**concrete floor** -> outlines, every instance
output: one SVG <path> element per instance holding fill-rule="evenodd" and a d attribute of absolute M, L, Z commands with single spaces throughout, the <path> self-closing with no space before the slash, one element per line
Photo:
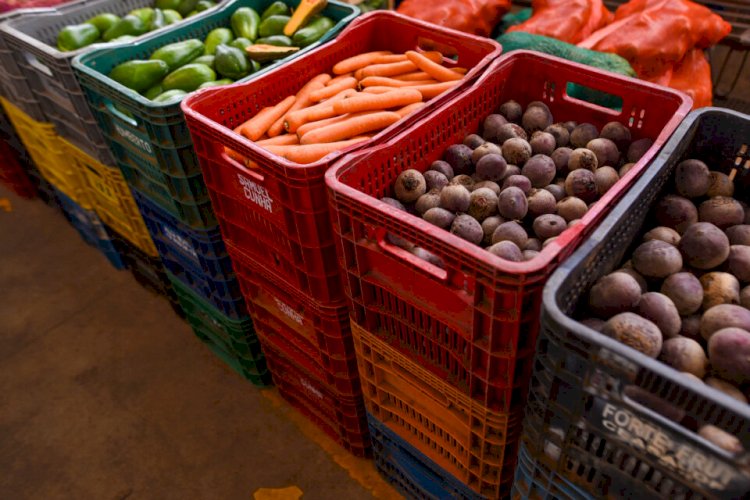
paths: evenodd
<path fill-rule="evenodd" d="M 140 287 L 129 272 L 114 270 L 101 254 L 84 243 L 61 215 L 39 201 L 22 200 L 0 185 L 0 201 L 9 200 L 11 211 L 5 212 L 0 202 L 0 445 L 0 497 L 11 499 L 241 499 L 296 498 L 291 488 L 274 497 L 274 489 L 298 487 L 306 499 L 361 499 L 398 497 L 380 478 L 370 461 L 355 459 L 289 407 L 273 389 L 260 391 L 230 370 L 195 338 L 190 328 L 172 311 L 165 300 Z"/>

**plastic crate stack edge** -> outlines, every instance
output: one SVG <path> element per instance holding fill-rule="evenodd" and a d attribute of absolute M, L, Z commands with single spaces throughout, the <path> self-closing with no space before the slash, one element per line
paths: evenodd
<path fill-rule="evenodd" d="M 745 470 L 742 455 L 733 457 L 697 435 L 697 427 L 706 424 L 714 425 L 737 437 L 746 450 L 750 449 L 750 407 L 706 386 L 698 386 L 668 366 L 641 354 L 587 328 L 571 317 L 581 299 L 596 279 L 617 267 L 646 220 L 650 208 L 669 182 L 677 163 L 688 156 L 701 158 L 714 168 L 728 172 L 733 166 L 747 163 L 747 138 L 750 133 L 750 116 L 715 108 L 705 108 L 691 114 L 665 146 L 657 160 L 582 247 L 550 278 L 544 292 L 543 329 L 539 341 L 524 429 L 524 442 L 532 458 L 569 482 L 597 497 L 606 494 L 647 497 L 734 498 L 746 497 L 750 492 L 750 474 Z M 685 417 L 666 416 L 626 396 L 632 394 L 666 404 Z M 737 192 L 747 198 L 750 176 L 743 172 L 737 177 Z M 641 442 L 638 429 L 648 429 L 652 438 Z M 625 417 L 630 424 L 621 429 Z M 670 461 L 663 460 L 666 455 L 675 457 Z"/>

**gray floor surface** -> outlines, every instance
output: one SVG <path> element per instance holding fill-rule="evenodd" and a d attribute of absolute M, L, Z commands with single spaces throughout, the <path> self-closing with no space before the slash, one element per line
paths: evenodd
<path fill-rule="evenodd" d="M 39 201 L 22 200 L 0 185 L 0 198 L 10 200 L 12 212 L 0 211 L 0 489 L 0 497 L 8 499 L 250 499 L 258 489 L 297 486 L 307 499 L 372 499 L 372 491 L 363 487 L 289 417 L 289 406 L 261 392 L 232 372 L 195 338 L 190 327 L 173 312 L 166 301 L 139 286 L 129 272 L 114 270 L 99 252 L 85 244 L 61 215 Z"/>

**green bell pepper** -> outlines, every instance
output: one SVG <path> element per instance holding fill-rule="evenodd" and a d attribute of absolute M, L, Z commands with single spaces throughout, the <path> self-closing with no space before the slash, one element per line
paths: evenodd
<path fill-rule="evenodd" d="M 190 39 L 183 41 L 174 43 L 164 46 L 152 53 L 150 59 L 153 60 L 157 59 L 166 62 L 171 71 L 191 62 L 196 58 L 203 54 L 205 48 L 203 42 L 197 39 Z"/>
<path fill-rule="evenodd" d="M 169 25 L 183 20 L 183 17 L 175 10 L 168 9 L 163 11 L 164 19 L 166 24 Z"/>
<path fill-rule="evenodd" d="M 190 61 L 191 64 L 202 64 L 207 66 L 212 69 L 215 69 L 215 55 L 202 55 Z"/>
<path fill-rule="evenodd" d="M 179 89 L 173 89 L 164 92 L 153 99 L 154 102 L 163 103 L 180 98 L 188 94 L 186 92 Z"/>
<path fill-rule="evenodd" d="M 142 92 L 152 87 L 161 81 L 169 72 L 169 67 L 163 60 L 134 60 L 123 63 L 115 67 L 109 74 L 110 78 L 123 85 L 138 92 Z"/>
<path fill-rule="evenodd" d="M 123 35 L 140 36 L 148 31 L 148 25 L 139 17 L 135 15 L 129 14 L 125 16 L 117 23 L 104 33 L 102 37 L 104 41 L 110 41 Z"/>
<path fill-rule="evenodd" d="M 139 17 L 143 22 L 148 27 L 151 23 L 155 13 L 155 9 L 151 8 L 141 8 L 139 9 L 135 9 L 127 14 L 132 15 Z"/>
<path fill-rule="evenodd" d="M 202 64 L 194 64 L 190 63 L 170 73 L 163 79 L 162 84 L 165 90 L 179 89 L 186 92 L 190 92 L 196 89 L 202 84 L 207 82 L 216 80 L 216 73 L 210 68 Z"/>
<path fill-rule="evenodd" d="M 217 81 L 212 81 L 201 84 L 198 88 L 201 89 L 211 87 L 226 85 L 233 83 L 234 83 L 234 80 L 226 78 L 225 79 L 215 80 Z"/>
<path fill-rule="evenodd" d="M 281 1 L 275 1 L 268 7 L 264 10 L 261 16 L 261 21 L 266 19 L 271 16 L 276 15 L 290 15 L 290 10 L 288 6 L 285 2 Z"/>
<path fill-rule="evenodd" d="M 256 11 L 248 7 L 243 7 L 238 9 L 232 14 L 230 22 L 232 29 L 237 37 L 245 38 L 254 41 L 258 38 L 258 33 L 260 22 L 260 17 Z"/>
<path fill-rule="evenodd" d="M 114 14 L 110 13 L 104 13 L 96 16 L 85 22 L 94 25 L 98 29 L 100 33 L 104 33 L 118 22 L 120 21 L 120 17 Z"/>
<path fill-rule="evenodd" d="M 217 46 L 221 44 L 228 44 L 235 38 L 231 30 L 227 28 L 218 28 L 211 31 L 207 36 L 205 40 L 205 55 L 214 55 Z"/>
<path fill-rule="evenodd" d="M 230 78 L 236 80 L 242 78 L 248 74 L 250 66 L 244 52 L 240 49 L 223 44 L 216 47 L 215 62 L 216 72 L 224 78 Z"/>
<path fill-rule="evenodd" d="M 294 33 L 292 37 L 293 46 L 304 47 L 316 42 L 325 35 L 328 31 L 334 27 L 334 21 L 327 17 L 322 16 L 311 21 L 308 25 Z"/>
<path fill-rule="evenodd" d="M 95 25 L 87 23 L 66 26 L 58 33 L 57 42 L 58 49 L 62 51 L 73 51 L 89 45 L 97 41 L 101 34 Z"/>
<path fill-rule="evenodd" d="M 188 16 L 192 12 L 194 11 L 199 1 L 200 0 L 182 0 L 176 10 L 184 17 Z"/>

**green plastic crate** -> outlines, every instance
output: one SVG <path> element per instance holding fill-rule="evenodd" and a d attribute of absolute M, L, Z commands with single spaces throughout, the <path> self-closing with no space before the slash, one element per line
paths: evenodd
<path fill-rule="evenodd" d="M 177 296 L 187 321 L 193 329 L 196 336 L 200 339 L 221 359 L 237 372 L 255 385 L 260 387 L 271 385 L 271 375 L 267 368 L 264 356 L 250 316 L 236 320 L 231 319 L 223 314 L 211 304 L 196 294 L 173 275 L 167 273 L 168 277 Z"/>
<path fill-rule="evenodd" d="M 96 15 L 107 12 L 121 16 L 136 8 L 153 7 L 154 0 L 83 0 L 64 4 L 48 9 L 27 9 L 1 23 L 0 36 L 4 41 L 0 46 L 0 50 L 3 54 L 0 73 L 7 73 L 10 78 L 16 73 L 15 66 L 20 71 L 21 77 L 15 77 L 14 88 L 22 95 L 28 95 L 30 89 L 33 104 L 44 114 L 44 121 L 53 123 L 61 136 L 104 164 L 113 165 L 113 159 L 92 115 L 71 66 L 74 57 L 103 47 L 112 47 L 120 44 L 93 44 L 74 51 L 64 52 L 57 49 L 56 42 L 58 31 L 68 25 L 81 23 Z M 192 26 L 211 16 L 218 8 L 212 8 L 190 18 L 145 34 L 137 39 L 142 40 L 173 31 L 178 26 Z M 220 0 L 225 10 L 238 0 Z M 0 79 L 9 82 L 4 74 Z M 8 57 L 13 60 L 6 64 Z"/>
<path fill-rule="evenodd" d="M 175 190 L 171 185 L 174 179 L 188 179 L 201 172 L 181 107 L 179 98 L 166 104 L 153 102 L 107 77 L 110 71 L 119 64 L 134 59 L 148 59 L 155 50 L 168 44 L 193 38 L 204 39 L 209 32 L 216 28 L 229 26 L 231 16 L 239 7 L 250 7 L 261 13 L 273 0 L 236 0 L 196 23 L 187 23 L 172 31 L 125 46 L 100 49 L 75 57 L 73 67 L 99 127 L 119 164 L 137 165 L 145 160 L 153 166 L 148 176 L 157 184 Z M 330 0 L 322 14 L 338 22 L 321 40 L 265 67 L 239 81 L 248 81 L 294 58 L 307 53 L 338 34 L 359 12 L 359 8 L 334 0 Z M 215 225 L 215 221 L 184 220 L 177 206 L 161 206 L 194 228 L 204 228 Z M 153 195 L 144 185 L 137 188 L 154 199 L 160 199 L 159 194 Z M 208 200 L 207 196 L 192 200 L 193 204 L 200 205 Z M 296 7 L 298 0 L 284 0 L 290 7 Z M 161 179 L 154 179 L 153 171 L 160 172 Z M 180 199 L 180 204 L 190 203 L 190 200 Z"/>

